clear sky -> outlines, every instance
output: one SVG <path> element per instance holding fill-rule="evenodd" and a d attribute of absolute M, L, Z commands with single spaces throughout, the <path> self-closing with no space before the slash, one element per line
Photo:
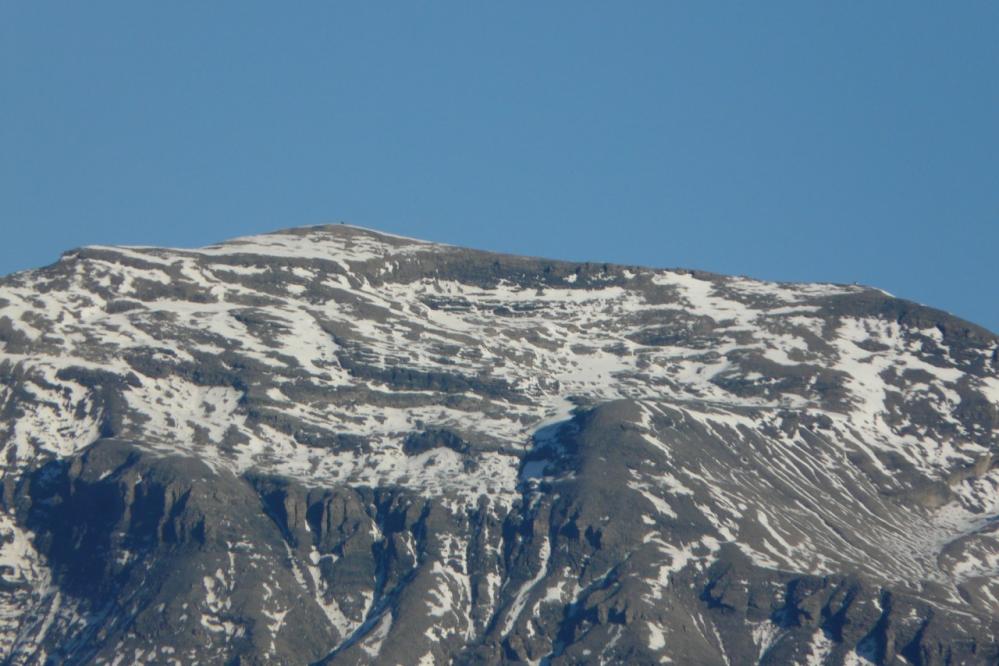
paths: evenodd
<path fill-rule="evenodd" d="M 397 233 L 499 251 L 572 259 L 686 267 L 779 280 L 862 282 L 999 329 L 999 1 L 956 2 L 491 2 L 30 2 L 0 1 L 0 273 L 52 262 L 65 249 L 92 242 L 192 246 L 276 228 L 343 221 Z"/>

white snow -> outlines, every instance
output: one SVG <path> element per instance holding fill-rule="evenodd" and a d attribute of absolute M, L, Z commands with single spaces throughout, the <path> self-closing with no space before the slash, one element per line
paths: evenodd
<path fill-rule="evenodd" d="M 648 645 L 649 649 L 653 651 L 658 651 L 666 646 L 666 642 L 663 630 L 660 626 L 653 623 L 647 623 L 647 628 L 649 632 Z"/>

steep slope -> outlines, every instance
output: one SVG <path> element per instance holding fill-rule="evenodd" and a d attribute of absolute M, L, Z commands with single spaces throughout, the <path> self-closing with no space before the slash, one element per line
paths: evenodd
<path fill-rule="evenodd" d="M 687 664 L 996 663 L 999 606 L 999 338 L 949 315 L 860 286 L 768 283 L 696 272 L 563 262 L 491 254 L 337 226 L 287 230 L 195 250 L 89 247 L 68 253 L 53 266 L 0 279 L 0 443 L 3 447 L 0 650 L 9 663 L 418 663 L 682 663 Z"/>

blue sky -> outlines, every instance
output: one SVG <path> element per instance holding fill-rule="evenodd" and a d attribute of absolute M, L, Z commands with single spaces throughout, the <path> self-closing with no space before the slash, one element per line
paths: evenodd
<path fill-rule="evenodd" d="M 195 246 L 237 235 L 342 220 L 376 229 L 492 250 L 572 259 L 687 267 L 780 280 L 863 282 L 999 329 L 999 2 L 954 3 L 446 2 L 421 3 L 0 2 L 0 274 L 51 262 L 65 249 L 91 242 Z"/>

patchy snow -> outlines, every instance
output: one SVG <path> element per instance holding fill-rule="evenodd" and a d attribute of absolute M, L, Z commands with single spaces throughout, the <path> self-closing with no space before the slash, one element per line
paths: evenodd
<path fill-rule="evenodd" d="M 512 631 L 526 603 L 528 596 L 536 585 L 540 582 L 547 572 L 548 561 L 551 554 L 551 544 L 548 538 L 544 537 L 539 550 L 539 562 L 537 570 L 533 578 L 524 583 L 519 589 L 506 614 L 501 634 L 504 638 Z"/>
<path fill-rule="evenodd" d="M 816 629 L 808 646 L 808 653 L 802 666 L 824 666 L 829 656 L 835 647 L 835 643 L 827 636 L 825 631 L 821 629 Z"/>
<path fill-rule="evenodd" d="M 780 627 L 773 623 L 768 621 L 755 624 L 752 629 L 752 635 L 753 641 L 757 648 L 758 654 L 758 659 L 762 659 L 776 639 L 780 631 Z"/>
<path fill-rule="evenodd" d="M 156 453 L 194 455 L 217 471 L 263 470 L 316 484 L 406 487 L 425 497 L 445 497 L 453 510 L 474 507 L 485 496 L 497 512 L 519 500 L 523 490 L 558 472 L 554 459 L 523 461 L 535 447 L 558 451 L 556 435 L 578 407 L 627 398 L 642 405 L 638 430 L 657 466 L 631 470 L 625 488 L 648 501 L 636 519 L 651 530 L 645 541 L 661 555 L 649 585 L 658 593 L 685 566 L 704 566 L 725 542 L 732 542 L 761 567 L 826 573 L 848 559 L 872 576 L 955 583 L 988 578 L 999 565 L 983 536 L 943 549 L 999 512 L 995 479 L 987 473 L 950 486 L 955 501 L 938 511 L 886 505 L 885 490 L 905 497 L 895 459 L 934 483 L 975 464 L 995 443 L 959 419 L 969 391 L 999 404 L 999 383 L 989 349 L 982 348 L 976 377 L 935 327 L 909 328 L 889 317 L 830 314 L 829 303 L 868 291 L 859 286 L 782 284 L 677 271 L 614 268 L 603 276 L 570 270 L 542 285 L 433 269 L 467 259 L 460 249 L 336 225 L 248 237 L 197 250 L 95 247 L 68 255 L 55 268 L 7 276 L 0 284 L 0 369 L 11 378 L 0 387 L 0 406 L 19 416 L 0 424 L 5 475 L 17 475 L 46 458 L 71 455 L 108 433 L 108 428 Z M 468 577 L 441 563 L 429 612 L 468 628 Z M 654 528 L 693 506 L 713 535 L 690 543 L 666 544 Z M 340 632 L 352 631 L 312 561 L 298 575 Z M 441 447 L 409 455 L 402 449 L 408 435 L 428 429 L 448 429 L 467 443 L 467 452 Z M 676 455 L 693 438 L 720 443 L 714 460 L 682 465 Z M 517 591 L 501 626 L 511 630 L 540 577 Z M 782 515 L 752 511 L 776 491 L 793 500 Z M 16 536 L 0 552 L 16 564 L 30 541 Z M 899 416 L 899 405 L 919 404 L 925 423 L 911 424 Z M 500 603 L 502 578 L 488 576 L 490 603 Z M 871 528 L 842 539 L 857 516 Z M 785 427 L 786 412 L 817 418 Z M 236 634 L 209 617 L 213 633 Z M 269 619 L 279 630 L 284 618 L 273 608 Z M 737 447 L 746 462 L 724 458 Z"/>
<path fill-rule="evenodd" d="M 361 648 L 367 655 L 373 659 L 379 656 L 383 642 L 388 635 L 392 625 L 392 616 L 390 612 L 385 612 L 375 627 L 365 638 L 361 644 Z"/>

